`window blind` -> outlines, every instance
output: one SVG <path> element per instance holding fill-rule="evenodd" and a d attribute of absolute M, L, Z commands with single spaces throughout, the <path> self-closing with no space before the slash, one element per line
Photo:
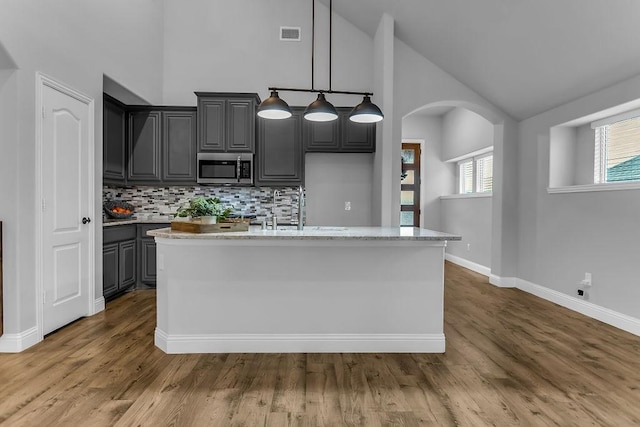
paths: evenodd
<path fill-rule="evenodd" d="M 462 194 L 473 193 L 473 160 L 471 159 L 459 163 L 459 193 Z"/>
<path fill-rule="evenodd" d="M 493 156 L 486 156 L 488 157 L 483 157 L 476 160 L 476 192 L 492 192 L 493 172 Z"/>

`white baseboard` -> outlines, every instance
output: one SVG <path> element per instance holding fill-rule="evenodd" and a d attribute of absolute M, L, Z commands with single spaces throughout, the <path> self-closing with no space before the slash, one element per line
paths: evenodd
<path fill-rule="evenodd" d="M 476 272 L 483 275 L 488 276 L 492 273 L 490 268 L 473 262 L 457 256 L 445 252 L 445 259 L 453 263 Z"/>
<path fill-rule="evenodd" d="M 3 334 L 0 338 L 0 353 L 18 353 L 40 342 L 37 328 L 35 326 L 27 330 L 17 334 Z"/>
<path fill-rule="evenodd" d="M 513 277 L 501 277 L 490 273 L 489 278 L 489 282 L 495 286 L 499 287 L 510 288 L 516 287 L 517 278 Z"/>
<path fill-rule="evenodd" d="M 526 281 L 527 280 L 517 279 L 517 288 L 546 300 L 550 301 L 564 307 L 600 321 L 638 336 L 640 336 L 640 319 L 635 318 L 600 306 L 584 300 Z"/>
<path fill-rule="evenodd" d="M 263 334 L 255 335 L 251 334 L 229 335 L 169 335 L 156 327 L 155 334 L 155 345 L 166 353 L 171 354 L 194 353 L 317 353 L 331 352 L 366 353 L 372 352 L 391 353 L 445 353 L 445 334 L 287 334 Z"/>
<path fill-rule="evenodd" d="M 94 309 L 92 314 L 96 314 L 100 312 L 105 310 L 106 305 L 105 304 L 105 300 L 103 296 L 102 296 L 94 300 Z"/>

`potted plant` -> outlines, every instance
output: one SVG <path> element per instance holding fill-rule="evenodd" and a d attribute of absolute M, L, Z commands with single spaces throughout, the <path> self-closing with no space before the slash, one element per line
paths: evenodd
<path fill-rule="evenodd" d="M 219 199 L 215 197 L 210 197 L 210 198 L 199 196 L 191 199 L 187 206 L 181 207 L 176 213 L 176 217 L 184 217 L 199 218 L 202 223 L 214 224 L 221 220 L 226 219 L 228 215 L 232 212 L 232 208 L 223 206 Z"/>

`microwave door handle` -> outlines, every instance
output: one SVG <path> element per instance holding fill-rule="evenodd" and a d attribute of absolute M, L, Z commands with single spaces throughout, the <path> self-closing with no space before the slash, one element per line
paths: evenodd
<path fill-rule="evenodd" d="M 236 173 L 237 181 L 239 184 L 241 177 L 241 156 L 238 156 L 237 158 Z"/>

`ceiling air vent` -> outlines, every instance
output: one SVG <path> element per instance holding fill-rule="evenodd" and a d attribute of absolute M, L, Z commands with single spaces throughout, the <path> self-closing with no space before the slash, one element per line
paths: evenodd
<path fill-rule="evenodd" d="M 300 27 L 280 27 L 280 41 L 301 41 L 301 31 Z"/>

